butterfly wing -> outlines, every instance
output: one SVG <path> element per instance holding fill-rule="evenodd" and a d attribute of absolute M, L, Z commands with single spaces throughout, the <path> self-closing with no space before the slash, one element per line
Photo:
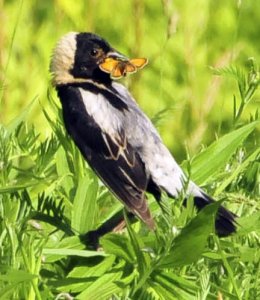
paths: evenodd
<path fill-rule="evenodd" d="M 116 67 L 117 67 L 118 63 L 118 61 L 112 58 L 106 58 L 105 61 L 100 64 L 99 65 L 100 69 L 105 72 L 111 74 Z"/>
<path fill-rule="evenodd" d="M 125 74 L 129 73 L 133 73 L 137 71 L 137 70 L 136 66 L 129 61 L 125 63 Z"/>
<path fill-rule="evenodd" d="M 130 59 L 129 63 L 134 66 L 135 66 L 136 70 L 137 69 L 143 68 L 148 62 L 148 59 L 144 58 L 136 58 L 134 59 Z"/>

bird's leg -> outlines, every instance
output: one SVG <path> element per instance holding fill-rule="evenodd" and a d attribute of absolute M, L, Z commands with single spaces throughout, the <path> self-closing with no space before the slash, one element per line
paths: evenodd
<path fill-rule="evenodd" d="M 99 246 L 99 239 L 106 234 L 113 231 L 113 232 L 117 232 L 121 230 L 126 226 L 124 218 L 123 209 L 122 209 L 114 215 L 108 220 L 103 224 L 101 225 L 95 230 L 90 231 L 80 236 L 81 241 L 89 248 L 93 249 L 97 249 Z M 127 216 L 130 221 L 131 222 L 135 222 L 136 218 L 131 212 L 127 212 Z"/>

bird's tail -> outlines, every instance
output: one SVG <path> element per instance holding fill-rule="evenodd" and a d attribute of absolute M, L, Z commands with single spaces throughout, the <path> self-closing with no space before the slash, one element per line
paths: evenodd
<path fill-rule="evenodd" d="M 219 207 L 216 217 L 215 226 L 216 232 L 218 236 L 223 237 L 227 236 L 235 232 L 236 232 L 236 215 L 231 212 L 222 206 Z M 198 210 L 200 210 L 207 205 L 214 202 L 214 200 L 203 192 L 200 192 L 200 195 L 198 195 L 194 196 L 194 203 Z"/>

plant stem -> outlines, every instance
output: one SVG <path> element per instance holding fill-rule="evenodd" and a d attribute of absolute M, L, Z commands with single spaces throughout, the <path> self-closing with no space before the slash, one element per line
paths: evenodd
<path fill-rule="evenodd" d="M 226 269 L 231 281 L 235 292 L 238 299 L 241 300 L 242 300 L 241 296 L 240 296 L 241 294 L 237 286 L 234 276 L 233 272 L 225 256 L 225 254 L 223 250 L 221 248 L 219 240 L 216 236 L 213 236 L 214 240 L 217 245 L 218 249 L 222 259 L 224 266 Z"/>

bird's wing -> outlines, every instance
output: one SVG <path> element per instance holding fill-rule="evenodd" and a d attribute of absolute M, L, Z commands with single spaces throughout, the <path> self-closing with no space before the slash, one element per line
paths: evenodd
<path fill-rule="evenodd" d="M 145 170 L 144 164 L 137 153 L 129 143 L 122 127 L 115 136 L 107 133 L 99 126 L 91 115 L 89 115 L 83 103 L 83 99 L 81 102 L 67 113 L 64 109 L 64 119 L 67 129 L 89 164 L 106 185 L 127 207 L 131 211 L 139 216 L 149 227 L 153 228 L 154 224 L 146 201 L 145 192 L 147 188 L 148 180 Z M 67 91 L 66 96 L 70 98 L 70 103 L 76 103 L 81 95 L 76 89 L 71 89 L 69 93 Z"/>

